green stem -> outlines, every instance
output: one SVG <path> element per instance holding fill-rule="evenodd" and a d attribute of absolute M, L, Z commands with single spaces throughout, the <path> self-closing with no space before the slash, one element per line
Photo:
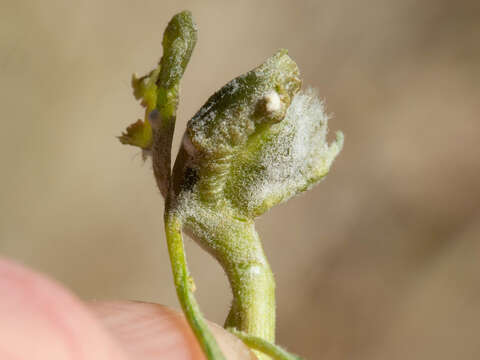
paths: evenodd
<path fill-rule="evenodd" d="M 258 337 L 273 343 L 275 339 L 275 282 L 263 250 L 259 236 L 255 230 L 253 221 L 232 216 L 224 209 L 213 208 L 200 204 L 192 207 L 192 201 L 189 202 L 194 214 L 202 214 L 200 220 L 197 216 L 186 217 L 186 225 L 188 230 L 204 249 L 211 253 L 220 263 L 228 277 L 233 295 L 232 305 L 225 324 L 226 327 L 233 327 L 250 335 Z M 259 359 L 269 359 L 262 354 L 259 354 Z"/>
<path fill-rule="evenodd" d="M 232 305 L 228 316 L 225 323 L 225 328 L 233 327 L 251 335 L 269 342 L 275 342 L 275 296 L 274 292 L 275 286 L 273 275 L 266 261 L 262 263 L 246 261 L 244 262 L 240 260 L 235 264 L 224 268 L 227 274 L 232 289 L 233 297 Z M 266 360 L 270 357 L 257 353 L 257 358 Z"/>
<path fill-rule="evenodd" d="M 192 291 L 193 283 L 188 271 L 184 249 L 184 246 L 181 232 L 182 225 L 179 219 L 170 211 L 166 211 L 165 216 L 165 227 L 168 249 L 171 261 L 173 276 L 178 298 L 187 319 L 208 360 L 226 360 L 220 349 L 215 339 L 209 329 L 200 311 Z"/>
<path fill-rule="evenodd" d="M 279 360 L 302 360 L 302 358 L 296 355 L 290 353 L 278 346 L 261 338 L 249 335 L 245 333 L 234 328 L 227 329 L 242 340 L 247 346 L 251 348 L 259 351 L 266 355 L 270 356 L 272 359 Z"/>
<path fill-rule="evenodd" d="M 258 243 L 250 248 L 251 252 L 243 258 L 234 258 L 222 263 L 230 283 L 233 295 L 232 305 L 229 314 L 225 323 L 225 327 L 234 327 L 248 334 L 259 337 L 271 342 L 275 342 L 275 284 L 272 272 L 267 262 L 257 235 Z M 255 255 L 253 260 L 251 254 Z M 246 243 L 244 237 L 242 240 Z"/>

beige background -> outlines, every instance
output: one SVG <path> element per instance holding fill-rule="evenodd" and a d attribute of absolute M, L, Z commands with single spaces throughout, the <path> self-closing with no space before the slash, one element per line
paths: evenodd
<path fill-rule="evenodd" d="M 170 17 L 180 9 L 191 9 L 199 27 L 199 42 L 184 78 L 175 145 L 187 121 L 213 92 L 234 77 L 254 67 L 280 47 L 288 48 L 300 67 L 307 85 L 315 86 L 335 116 L 329 125 L 332 130 L 343 129 L 347 143 L 327 180 L 307 194 L 278 207 L 257 222 L 277 280 L 279 342 L 310 359 L 480 359 L 480 146 L 480 6 L 478 1 L 252 1 L 0 1 L 0 101 L 2 114 L 0 137 L 0 253 L 51 275 L 86 299 L 133 299 L 159 302 L 177 307 L 162 228 L 162 200 L 156 189 L 148 162 L 143 165 L 137 149 L 120 145 L 114 137 L 142 114 L 128 86 L 131 72 L 146 73 L 161 56 L 161 34 Z M 226 280 L 219 266 L 188 239 L 189 262 L 197 284 L 201 307 L 209 318 L 222 323 L 231 300 Z"/>

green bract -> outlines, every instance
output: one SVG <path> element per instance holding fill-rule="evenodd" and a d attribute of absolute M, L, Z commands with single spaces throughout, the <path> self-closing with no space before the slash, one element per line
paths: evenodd
<path fill-rule="evenodd" d="M 188 272 L 181 233 L 183 229 L 218 260 L 227 274 L 233 293 L 233 302 L 225 324 L 247 344 L 278 359 L 297 359 L 274 345 L 275 333 L 275 313 L 274 280 L 254 224 L 254 218 L 279 203 L 315 185 L 327 174 L 333 161 L 343 146 L 343 135 L 338 131 L 336 141 L 330 144 L 326 142 L 328 117 L 325 113 L 323 104 L 312 90 L 302 91 L 299 70 L 285 50 L 280 50 L 258 67 L 231 81 L 209 98 L 205 104 L 189 122 L 172 172 L 171 165 L 171 147 L 179 93 L 179 83 L 187 65 L 196 42 L 197 32 L 189 12 L 183 12 L 174 16 L 168 25 L 163 38 L 164 54 L 158 66 L 145 76 L 131 79 L 135 97 L 145 106 L 145 118 L 131 125 L 120 138 L 121 143 L 139 146 L 146 155 L 151 154 L 155 176 L 160 190 L 165 199 L 165 224 L 168 246 L 177 293 L 184 312 L 208 359 L 224 359 L 199 310 L 193 295 L 193 281 Z M 260 359 L 269 359 L 267 355 L 256 353 Z"/>

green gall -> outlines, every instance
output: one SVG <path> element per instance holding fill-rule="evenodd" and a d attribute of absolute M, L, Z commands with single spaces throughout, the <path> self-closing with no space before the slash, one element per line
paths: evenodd
<path fill-rule="evenodd" d="M 252 219 L 262 214 L 273 206 L 315 185 L 327 174 L 334 159 L 341 149 L 343 142 L 341 132 L 332 144 L 327 144 L 328 119 L 323 104 L 313 90 L 300 91 L 301 82 L 299 72 L 295 63 L 287 54 L 285 50 L 281 50 L 255 69 L 231 81 L 211 97 L 188 123 L 176 167 L 176 180 L 183 186 L 176 186 L 176 192 L 187 190 L 195 194 L 200 201 L 215 207 L 228 207 L 239 216 Z"/>

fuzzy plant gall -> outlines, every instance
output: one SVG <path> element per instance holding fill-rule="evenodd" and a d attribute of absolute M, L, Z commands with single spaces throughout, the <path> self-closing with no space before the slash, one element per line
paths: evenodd
<path fill-rule="evenodd" d="M 171 147 L 179 96 L 179 84 L 196 43 L 197 29 L 189 12 L 185 11 L 174 16 L 168 25 L 163 38 L 163 55 L 157 67 L 146 75 L 132 78 L 133 93 L 145 109 L 144 119 L 130 125 L 119 138 L 121 142 L 141 148 L 145 158 L 151 155 L 156 182 L 165 200 L 165 230 L 176 290 L 185 315 L 208 359 L 222 360 L 224 357 L 208 328 L 193 295 L 194 285 L 187 267 L 182 236 L 182 232 L 187 233 L 220 263 L 228 277 L 233 295 L 233 301 L 224 326 L 229 329 L 255 351 L 258 359 L 300 359 L 275 345 L 275 283 L 259 237 L 255 229 L 254 219 L 275 205 L 309 189 L 325 177 L 343 145 L 343 136 L 339 131 L 331 144 L 327 143 L 328 119 L 323 104 L 312 89 L 301 90 L 300 71 L 285 49 L 280 50 L 256 68 L 232 80 L 210 97 L 188 123 L 173 168 L 171 164 Z"/>

